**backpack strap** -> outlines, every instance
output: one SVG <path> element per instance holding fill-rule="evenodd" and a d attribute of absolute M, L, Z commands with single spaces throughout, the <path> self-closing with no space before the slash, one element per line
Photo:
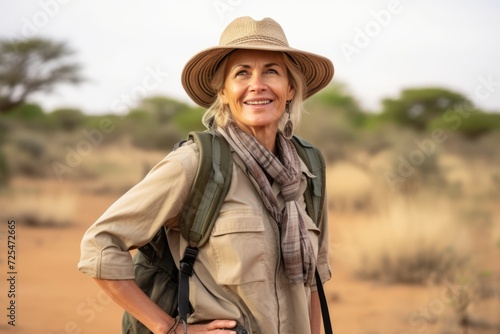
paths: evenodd
<path fill-rule="evenodd" d="M 226 140 L 213 132 L 204 131 L 202 132 L 190 132 L 188 137 L 195 142 L 199 149 L 199 161 L 197 173 L 187 201 L 181 213 L 179 225 L 180 232 L 185 239 L 189 241 L 190 246 L 199 247 L 206 243 L 210 236 L 210 232 L 213 228 L 224 199 L 227 193 L 231 179 L 232 167 L 232 160 L 230 147 Z"/>
<path fill-rule="evenodd" d="M 191 310 L 189 302 L 189 279 L 192 275 L 194 265 L 198 252 L 198 248 L 207 242 L 214 225 L 230 184 L 232 169 L 232 160 L 230 147 L 226 140 L 213 132 L 206 131 L 202 132 L 191 132 L 188 137 L 195 142 L 200 152 L 198 170 L 188 199 L 181 213 L 179 224 L 181 234 L 189 243 L 182 260 L 180 261 L 178 307 L 179 316 L 183 323 L 185 333 L 187 333 L 187 319 Z"/>
<path fill-rule="evenodd" d="M 320 151 L 315 147 L 303 139 L 297 136 L 293 136 L 292 141 L 296 149 L 299 156 L 309 169 L 316 177 L 309 179 L 307 189 L 304 195 L 306 204 L 306 209 L 308 214 L 312 219 L 318 226 L 322 218 L 324 207 L 324 202 L 326 190 L 326 180 L 325 161 Z M 326 334 L 333 334 L 328 306 L 320 275 L 316 268 L 315 275 L 322 314 L 324 329 Z"/>
<path fill-rule="evenodd" d="M 325 161 L 320 151 L 315 147 L 305 140 L 297 136 L 293 136 L 292 141 L 296 149 L 299 156 L 309 169 L 316 177 L 309 179 L 307 190 L 305 194 L 306 209 L 309 216 L 312 218 L 316 225 L 318 225 L 322 218 L 325 195 L 326 182 Z"/>

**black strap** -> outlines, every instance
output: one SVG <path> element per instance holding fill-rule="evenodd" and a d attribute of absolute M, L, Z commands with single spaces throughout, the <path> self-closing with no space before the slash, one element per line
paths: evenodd
<path fill-rule="evenodd" d="M 193 272 L 193 267 L 198 253 L 198 249 L 193 247 L 188 246 L 185 251 L 183 259 L 180 261 L 179 280 L 178 307 L 179 316 L 185 327 L 187 324 L 187 319 L 191 311 L 189 301 L 189 279 Z"/>
<path fill-rule="evenodd" d="M 323 286 L 318 270 L 315 271 L 316 283 L 319 297 L 320 303 L 323 322 L 325 333 L 326 334 L 333 334 L 333 333 L 330 316 L 327 302 Z"/>

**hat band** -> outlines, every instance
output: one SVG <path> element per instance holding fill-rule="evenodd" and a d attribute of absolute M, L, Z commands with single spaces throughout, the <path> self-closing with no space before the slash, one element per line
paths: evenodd
<path fill-rule="evenodd" d="M 245 44 L 253 45 L 273 45 L 280 46 L 289 47 L 288 44 L 278 39 L 262 35 L 252 35 L 254 36 L 244 37 L 233 40 L 224 46 L 233 46 Z"/>

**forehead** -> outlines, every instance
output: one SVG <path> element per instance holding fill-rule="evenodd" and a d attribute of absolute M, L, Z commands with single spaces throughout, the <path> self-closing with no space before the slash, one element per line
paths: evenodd
<path fill-rule="evenodd" d="M 253 50 L 239 49 L 241 50 L 236 50 L 230 53 L 228 57 L 228 67 L 231 68 L 231 67 L 239 64 L 246 65 L 251 65 L 257 63 L 264 63 L 262 64 L 274 63 L 278 64 L 286 68 L 283 58 L 283 53 L 279 52 L 272 51 L 258 50 Z"/>

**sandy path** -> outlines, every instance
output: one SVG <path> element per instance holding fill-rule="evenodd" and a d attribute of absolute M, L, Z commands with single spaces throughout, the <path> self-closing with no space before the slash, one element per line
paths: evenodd
<path fill-rule="evenodd" d="M 80 240 L 88 224 L 97 218 L 100 213 L 113 201 L 113 197 L 95 197 L 81 195 L 79 199 L 78 218 L 77 225 L 65 228 L 35 228 L 18 225 L 17 237 L 18 259 L 18 273 L 16 326 L 0 327 L 2 333 L 36 334 L 41 333 L 53 334 L 94 333 L 119 333 L 120 329 L 121 310 L 111 302 L 109 298 L 100 291 L 92 280 L 78 271 L 76 266 L 78 261 Z"/>

